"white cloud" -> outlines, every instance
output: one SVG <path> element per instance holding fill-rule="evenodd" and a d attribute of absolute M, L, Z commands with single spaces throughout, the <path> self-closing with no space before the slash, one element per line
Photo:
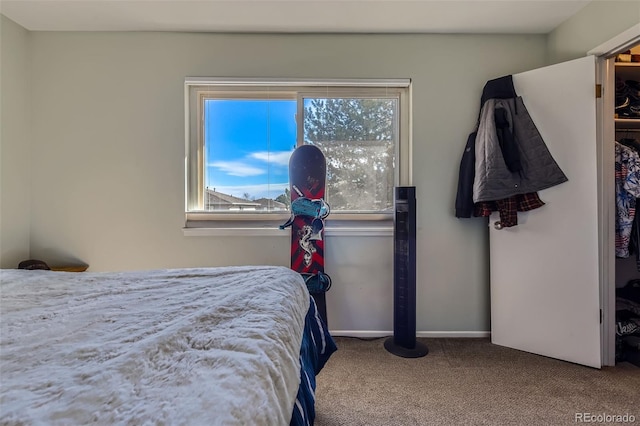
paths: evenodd
<path fill-rule="evenodd" d="M 275 152 L 263 151 L 251 153 L 245 157 L 246 162 L 242 160 L 228 161 L 216 161 L 208 164 L 208 167 L 213 167 L 218 169 L 229 175 L 233 176 L 244 177 L 261 175 L 266 173 L 266 169 L 263 167 L 257 167 L 250 164 L 253 160 L 257 160 L 268 163 L 272 165 L 284 166 L 288 166 L 289 161 L 292 151 L 277 151 Z"/>
<path fill-rule="evenodd" d="M 267 173 L 264 169 L 252 166 L 249 165 L 240 161 L 219 161 L 208 164 L 208 166 L 216 168 L 221 170 L 227 174 L 233 176 L 237 176 L 241 177 L 261 175 Z"/>
<path fill-rule="evenodd" d="M 279 151 L 275 152 L 263 151 L 261 152 L 255 152 L 250 154 L 250 157 L 256 159 L 278 165 L 287 166 L 289 162 L 289 159 L 293 151 Z"/>

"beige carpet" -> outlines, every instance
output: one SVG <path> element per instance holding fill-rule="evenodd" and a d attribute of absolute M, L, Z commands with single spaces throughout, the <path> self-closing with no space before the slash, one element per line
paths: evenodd
<path fill-rule="evenodd" d="M 494 345 L 487 339 L 418 339 L 428 346 L 430 352 L 425 358 L 407 359 L 390 354 L 382 347 L 385 339 L 367 340 L 336 337 L 337 350 L 318 377 L 316 396 L 316 426 L 339 425 L 553 425 L 576 424 L 576 415 L 586 419 L 605 420 L 597 424 L 614 424 L 615 416 L 635 416 L 635 424 L 640 424 L 640 368 L 628 363 L 623 363 L 598 370 Z"/>

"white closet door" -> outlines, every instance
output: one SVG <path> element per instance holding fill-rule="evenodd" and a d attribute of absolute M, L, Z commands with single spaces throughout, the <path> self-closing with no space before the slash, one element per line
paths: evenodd
<path fill-rule="evenodd" d="M 491 316 L 492 341 L 496 344 L 597 368 L 601 368 L 598 237 L 595 77 L 595 57 L 588 57 L 518 74 L 513 76 L 516 93 L 520 95 L 551 153 L 569 181 L 538 193 L 546 205 L 533 211 L 518 214 L 518 226 L 497 230 L 494 225 L 499 219 L 496 212 L 490 220 Z"/>

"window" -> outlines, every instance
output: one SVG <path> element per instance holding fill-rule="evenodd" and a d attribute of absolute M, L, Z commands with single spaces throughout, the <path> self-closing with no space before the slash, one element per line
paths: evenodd
<path fill-rule="evenodd" d="M 185 83 L 187 108 L 186 151 L 186 212 L 188 221 L 207 220 L 279 220 L 288 216 L 289 204 L 288 161 L 293 149 L 303 144 L 314 144 L 322 150 L 327 160 L 327 180 L 325 196 L 331 208 L 332 218 L 355 219 L 377 219 L 390 217 L 393 209 L 393 186 L 409 184 L 409 80 L 304 81 L 205 80 L 188 78 Z"/>

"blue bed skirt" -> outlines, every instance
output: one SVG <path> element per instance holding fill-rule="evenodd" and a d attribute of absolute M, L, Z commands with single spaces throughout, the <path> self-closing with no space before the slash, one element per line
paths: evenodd
<path fill-rule="evenodd" d="M 300 353 L 301 373 L 301 382 L 293 409 L 290 425 L 294 426 L 303 425 L 313 425 L 315 417 L 315 399 L 316 377 L 332 354 L 337 350 L 336 344 L 328 331 L 325 323 L 319 315 L 314 299 L 310 297 L 310 307 L 305 320 L 305 326 Z"/>

